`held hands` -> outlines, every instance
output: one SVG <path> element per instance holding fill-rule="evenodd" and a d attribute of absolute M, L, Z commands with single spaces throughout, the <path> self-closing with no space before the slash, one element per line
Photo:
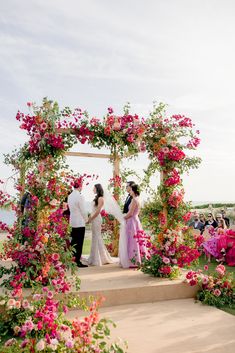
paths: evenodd
<path fill-rule="evenodd" d="M 92 221 L 92 217 L 90 216 L 89 216 L 86 223 L 88 224 Z"/>

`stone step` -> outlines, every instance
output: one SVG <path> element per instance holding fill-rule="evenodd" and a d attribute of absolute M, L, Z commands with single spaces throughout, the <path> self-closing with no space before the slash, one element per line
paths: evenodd
<path fill-rule="evenodd" d="M 100 267 L 91 267 L 80 269 L 78 274 L 81 280 L 81 288 L 78 294 L 82 297 L 95 296 L 101 296 L 105 297 L 105 301 L 102 305 L 106 307 L 129 304 L 135 304 L 157 302 L 157 301 L 179 299 L 194 298 L 197 291 L 197 287 L 190 287 L 188 284 L 184 283 L 184 274 L 182 274 L 181 278 L 176 280 L 161 279 L 148 276 L 137 270 L 120 268 L 117 263 Z"/>
<path fill-rule="evenodd" d="M 104 297 L 105 299 L 102 305 L 104 307 L 109 307 L 129 304 L 152 303 L 159 301 L 168 300 L 194 298 L 197 291 L 197 287 L 191 287 L 184 282 L 185 277 L 183 271 L 180 279 L 172 280 L 160 278 L 155 278 L 144 274 L 138 270 L 134 269 L 122 269 L 117 263 L 97 267 L 91 266 L 79 269 L 76 274 L 81 280 L 81 287 L 78 292 L 74 287 L 70 292 L 83 298 L 87 298 L 91 296 L 96 297 Z M 22 294 L 26 297 L 31 297 L 31 289 L 24 289 Z M 64 294 L 58 294 L 57 298 L 63 298 Z M 11 262 L 5 262 L 5 266 L 10 266 Z M 68 274 L 72 283 L 73 277 Z"/>

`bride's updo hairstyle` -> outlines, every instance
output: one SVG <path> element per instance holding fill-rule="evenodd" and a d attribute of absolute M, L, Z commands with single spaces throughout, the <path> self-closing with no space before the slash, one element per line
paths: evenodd
<path fill-rule="evenodd" d="M 104 192 L 103 188 L 101 184 L 95 184 L 94 186 L 96 191 L 96 195 L 94 200 L 95 206 L 98 206 L 98 201 L 99 197 L 103 197 L 104 196 Z"/>
<path fill-rule="evenodd" d="M 135 195 L 135 196 L 139 196 L 140 194 L 139 186 L 136 184 L 134 184 L 130 186 Z"/>

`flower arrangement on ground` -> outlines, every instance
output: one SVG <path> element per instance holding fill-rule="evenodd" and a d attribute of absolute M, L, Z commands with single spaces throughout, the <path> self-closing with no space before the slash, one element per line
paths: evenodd
<path fill-rule="evenodd" d="M 1 353 L 36 352 L 60 352 L 113 353 L 117 352 L 122 353 L 126 352 L 126 344 L 121 342 L 117 343 L 108 343 L 110 332 L 110 325 L 115 326 L 111 320 L 103 319 L 99 319 L 98 309 L 103 299 L 92 299 L 88 302 L 77 297 L 65 296 L 62 302 L 56 299 L 48 288 L 45 286 L 40 294 L 34 294 L 32 299 L 14 298 L 1 298 L 0 305 L 4 305 L 4 309 L 0 326 L 0 334 L 3 342 L 6 334 L 12 338 L 6 339 L 1 348 Z M 81 317 L 68 320 L 67 315 L 69 308 L 75 308 L 83 311 L 84 313 Z"/>
<path fill-rule="evenodd" d="M 202 303 L 220 308 L 227 306 L 231 308 L 235 308 L 235 281 L 233 273 L 227 272 L 224 265 L 220 264 L 216 268 L 214 273 L 209 273 L 207 264 L 204 268 L 205 271 L 200 270 L 196 271 L 189 271 L 186 276 L 186 280 L 189 285 L 193 286 L 198 285 L 199 289 L 197 295 L 197 299 L 202 302 Z"/>
<path fill-rule="evenodd" d="M 140 245 L 144 245 L 148 252 L 142 254 L 142 262 L 139 266 L 142 272 L 157 277 L 164 277 L 172 279 L 180 276 L 180 268 L 187 267 L 198 259 L 200 255 L 200 253 L 198 249 L 203 241 L 203 237 L 196 235 L 188 235 L 188 231 L 179 231 L 167 229 L 161 233 L 160 232 L 155 240 L 151 239 L 151 236 L 147 235 L 144 231 L 140 231 L 136 236 Z"/>

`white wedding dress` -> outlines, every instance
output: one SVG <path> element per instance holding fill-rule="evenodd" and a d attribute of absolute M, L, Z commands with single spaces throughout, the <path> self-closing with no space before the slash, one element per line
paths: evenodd
<path fill-rule="evenodd" d="M 88 264 L 90 265 L 97 266 L 101 266 L 105 264 L 110 264 L 114 262 L 105 246 L 104 242 L 102 238 L 101 230 L 102 222 L 102 218 L 100 214 L 95 218 L 93 219 L 91 223 L 92 237 L 91 250 L 90 255 L 88 259 Z M 95 208 L 93 208 L 93 212 L 95 212 Z"/>

